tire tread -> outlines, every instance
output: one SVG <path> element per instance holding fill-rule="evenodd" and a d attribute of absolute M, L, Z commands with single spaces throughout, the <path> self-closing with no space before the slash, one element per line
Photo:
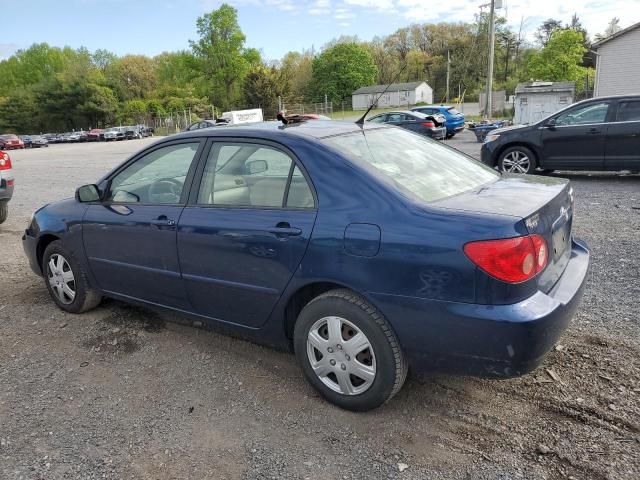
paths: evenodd
<path fill-rule="evenodd" d="M 379 311 L 368 303 L 364 298 L 348 289 L 336 289 L 325 292 L 319 295 L 310 301 L 307 306 L 322 299 L 329 298 L 339 298 L 348 302 L 358 307 L 370 317 L 381 330 L 387 339 L 394 355 L 396 375 L 394 384 L 384 403 L 388 402 L 392 398 L 400 391 L 406 379 L 408 372 L 408 363 L 401 349 L 398 339 L 389 324 Z"/>

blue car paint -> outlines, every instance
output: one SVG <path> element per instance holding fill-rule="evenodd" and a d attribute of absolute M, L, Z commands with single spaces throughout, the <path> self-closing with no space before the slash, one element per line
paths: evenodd
<path fill-rule="evenodd" d="M 412 111 L 416 111 L 427 114 L 443 114 L 446 120 L 445 125 L 447 129 L 447 135 L 453 135 L 464 129 L 465 123 L 464 115 L 460 113 L 452 114 L 449 110 L 454 107 L 442 105 L 433 105 L 429 106 L 421 106 L 412 108 Z"/>
<path fill-rule="evenodd" d="M 42 254 L 42 241 L 59 237 L 88 273 L 90 283 L 112 297 L 143 305 L 157 306 L 188 314 L 211 327 L 219 326 L 257 342 L 280 348 L 291 348 L 287 310 L 294 295 L 305 287 L 329 283 L 359 292 L 386 316 L 399 338 L 414 373 L 437 371 L 505 377 L 524 373 L 535 367 L 563 330 L 580 301 L 590 256 L 585 246 L 572 240 L 564 266 L 556 265 L 556 278 L 544 280 L 543 276 L 515 285 L 499 282 L 475 267 L 461 251 L 467 241 L 518 236 L 530 233 L 522 218 L 554 198 L 561 198 L 569 190 L 566 180 L 506 177 L 492 185 L 427 205 L 397 189 L 393 181 L 370 165 L 347 159 L 317 138 L 354 131 L 354 125 L 320 121 L 283 128 L 270 125 L 191 132 L 161 140 L 156 146 L 184 139 L 249 138 L 274 143 L 295 154 L 313 186 L 317 209 L 304 210 L 203 207 L 175 207 L 176 230 L 148 223 L 160 213 L 159 209 L 137 218 L 139 206 L 124 207 L 133 211 L 113 212 L 114 206 L 80 203 L 71 198 L 40 208 L 22 240 L 33 271 L 42 275 L 37 256 Z M 267 230 L 283 220 L 301 229 L 301 235 L 281 238 Z M 100 259 L 84 246 L 92 235 L 101 250 Z M 109 174 L 97 184 L 105 189 Z M 224 263 L 237 265 L 238 269 L 225 269 Z M 365 130 L 392 127 L 364 126 Z M 525 188 L 527 195 L 517 193 Z"/>

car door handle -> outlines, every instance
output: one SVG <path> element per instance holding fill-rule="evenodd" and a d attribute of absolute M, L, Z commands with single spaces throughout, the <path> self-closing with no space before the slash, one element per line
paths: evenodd
<path fill-rule="evenodd" d="M 176 222 L 173 220 L 164 215 L 160 215 L 157 219 L 153 220 L 152 219 L 150 223 L 153 225 L 160 226 L 165 226 L 172 227 L 176 225 Z"/>
<path fill-rule="evenodd" d="M 302 231 L 300 228 L 291 227 L 289 223 L 285 222 L 280 222 L 274 227 L 267 230 L 269 233 L 273 233 L 277 236 L 296 236 L 301 235 Z"/>
<path fill-rule="evenodd" d="M 589 134 L 596 134 L 601 133 L 601 130 L 597 128 L 591 128 L 586 132 Z"/>

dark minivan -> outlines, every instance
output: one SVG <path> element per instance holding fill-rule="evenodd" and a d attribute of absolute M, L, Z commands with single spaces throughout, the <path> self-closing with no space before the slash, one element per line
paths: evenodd
<path fill-rule="evenodd" d="M 607 170 L 611 171 L 628 170 L 640 173 L 640 94 L 627 96 L 603 97 L 595 98 L 576 103 L 534 124 L 504 128 L 493 131 L 486 138 L 481 151 L 482 162 L 493 167 L 498 167 L 501 171 L 515 173 L 535 173 L 535 171 L 572 170 Z"/>

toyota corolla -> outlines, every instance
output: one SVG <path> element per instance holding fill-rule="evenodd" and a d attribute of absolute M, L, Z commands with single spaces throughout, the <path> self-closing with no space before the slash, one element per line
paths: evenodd
<path fill-rule="evenodd" d="M 401 128 L 372 124 L 360 125 L 320 120 L 284 125 L 275 122 L 222 129 L 204 129 L 167 137 L 134 155 L 94 184 L 79 187 L 74 197 L 39 208 L 23 236 L 23 245 L 33 271 L 42 276 L 53 301 L 66 312 L 81 313 L 97 306 L 103 296 L 181 313 L 211 327 L 223 326 L 251 340 L 294 351 L 306 378 L 326 399 L 346 409 L 365 411 L 385 403 L 401 388 L 407 373 L 446 372 L 504 378 L 524 374 L 537 366 L 562 333 L 579 304 L 589 264 L 588 247 L 573 237 L 574 193 L 567 180 L 546 177 L 503 175 L 448 147 Z"/>

